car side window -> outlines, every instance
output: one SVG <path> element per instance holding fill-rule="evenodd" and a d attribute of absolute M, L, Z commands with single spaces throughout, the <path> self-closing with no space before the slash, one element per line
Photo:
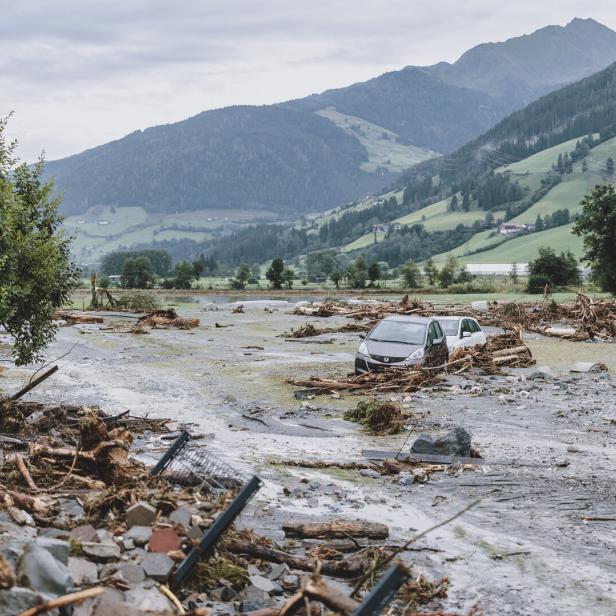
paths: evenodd
<path fill-rule="evenodd" d="M 461 333 L 463 334 L 466 332 L 467 332 L 471 333 L 472 331 L 468 320 L 466 319 L 464 319 L 462 325 Z"/>
<path fill-rule="evenodd" d="M 444 334 L 442 329 L 440 323 L 436 322 L 434 324 L 436 336 L 436 338 L 440 339 L 444 337 Z"/>
<path fill-rule="evenodd" d="M 475 333 L 481 331 L 481 329 L 477 322 L 473 320 L 471 320 L 470 323 L 471 327 L 471 331 Z"/>

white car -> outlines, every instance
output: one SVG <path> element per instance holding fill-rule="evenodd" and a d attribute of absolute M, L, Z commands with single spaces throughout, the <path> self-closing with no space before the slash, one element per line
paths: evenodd
<path fill-rule="evenodd" d="M 476 319 L 468 317 L 451 316 L 445 317 L 438 317 L 437 320 L 446 335 L 448 349 L 451 354 L 456 349 L 462 347 L 471 347 L 483 345 L 487 342 L 486 336 Z"/>

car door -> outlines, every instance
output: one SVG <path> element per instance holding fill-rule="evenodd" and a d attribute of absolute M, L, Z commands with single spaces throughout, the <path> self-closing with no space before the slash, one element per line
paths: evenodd
<path fill-rule="evenodd" d="M 479 346 L 485 344 L 487 340 L 485 334 L 476 320 L 470 318 L 471 327 L 473 331 L 472 338 L 474 346 Z"/>
<path fill-rule="evenodd" d="M 436 339 L 440 341 L 434 344 L 435 348 L 435 365 L 441 366 L 445 364 L 448 360 L 448 354 L 447 339 L 443 330 L 441 326 L 438 322 L 434 322 L 435 333 Z"/>
<path fill-rule="evenodd" d="M 436 333 L 435 324 L 431 323 L 428 328 L 426 344 L 425 351 L 425 358 L 426 356 L 425 364 L 428 366 L 433 366 L 435 363 L 435 354 L 437 351 L 434 344 L 434 341 L 437 337 Z"/>

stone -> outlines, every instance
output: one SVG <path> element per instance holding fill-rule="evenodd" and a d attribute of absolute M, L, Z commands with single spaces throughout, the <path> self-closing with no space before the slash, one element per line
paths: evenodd
<path fill-rule="evenodd" d="M 9 590 L 0 590 L 0 616 L 14 616 L 39 605 L 45 601 L 41 594 L 31 589 L 18 587 L 14 587 Z"/>
<path fill-rule="evenodd" d="M 282 587 L 288 592 L 292 592 L 296 591 L 299 587 L 299 575 L 288 575 L 282 578 L 281 583 Z"/>
<path fill-rule="evenodd" d="M 282 563 L 284 564 L 272 564 L 269 574 L 266 576 L 271 580 L 278 580 L 282 577 L 288 575 L 290 571 L 288 564 Z"/>
<path fill-rule="evenodd" d="M 145 573 L 143 569 L 140 565 L 132 563 L 126 563 L 121 565 L 118 571 L 122 576 L 125 581 L 130 584 L 139 584 L 145 580 Z"/>
<path fill-rule="evenodd" d="M 30 514 L 23 510 L 16 507 L 8 507 L 7 510 L 10 515 L 15 522 L 16 523 L 23 526 L 34 526 L 35 524 L 34 520 Z"/>
<path fill-rule="evenodd" d="M 181 548 L 181 540 L 173 528 L 158 528 L 153 531 L 149 544 L 149 551 L 155 553 L 167 553 Z"/>
<path fill-rule="evenodd" d="M 192 517 L 197 511 L 187 506 L 183 506 L 173 511 L 168 517 L 170 522 L 177 524 L 186 529 L 190 528 Z"/>
<path fill-rule="evenodd" d="M 127 603 L 137 606 L 144 612 L 165 612 L 173 610 L 171 613 L 176 613 L 176 607 L 155 587 L 148 588 L 142 584 L 130 588 L 125 594 L 125 599 Z"/>
<path fill-rule="evenodd" d="M 45 529 L 40 532 L 39 537 L 44 537 L 58 539 L 68 541 L 70 537 L 69 531 L 62 529 L 55 528 L 51 527 Z"/>
<path fill-rule="evenodd" d="M 70 546 L 69 542 L 58 539 L 44 537 L 40 537 L 35 540 L 35 545 L 48 551 L 52 556 L 65 565 L 68 565 Z"/>
<path fill-rule="evenodd" d="M 210 594 L 211 601 L 227 602 L 232 601 L 237 594 L 233 589 L 226 586 L 222 586 L 211 591 Z"/>
<path fill-rule="evenodd" d="M 98 582 L 98 569 L 95 563 L 82 558 L 69 557 L 68 566 L 69 570 L 76 586 L 93 585 Z"/>
<path fill-rule="evenodd" d="M 470 455 L 471 441 L 471 435 L 461 427 L 457 427 L 434 440 L 432 436 L 425 434 L 420 435 L 415 441 L 411 447 L 411 453 L 435 455 L 450 455 L 467 457 Z"/>
<path fill-rule="evenodd" d="M 74 522 L 79 522 L 85 519 L 85 511 L 78 501 L 74 499 L 68 498 L 59 498 L 58 501 L 60 512 L 64 514 Z"/>
<path fill-rule="evenodd" d="M 81 545 L 83 552 L 87 555 L 98 560 L 107 560 L 120 558 L 121 552 L 120 547 L 114 543 L 105 543 L 83 542 Z"/>
<path fill-rule="evenodd" d="M 269 594 L 273 592 L 275 588 L 275 585 L 273 581 L 261 575 L 251 575 L 249 578 L 252 585 L 259 590 L 260 590 Z"/>
<path fill-rule="evenodd" d="M 50 552 L 41 547 L 31 544 L 26 547 L 19 561 L 16 572 L 17 579 L 20 585 L 35 589 L 39 592 L 56 596 L 66 594 L 74 584 L 68 567 L 52 556 Z"/>
<path fill-rule="evenodd" d="M 191 526 L 187 534 L 188 538 L 194 541 L 200 541 L 203 536 L 203 532 L 199 526 L 195 525 Z"/>
<path fill-rule="evenodd" d="M 141 564 L 146 575 L 147 576 L 159 582 L 166 582 L 173 569 L 174 563 L 167 555 L 158 553 L 147 553 L 143 558 Z"/>
<path fill-rule="evenodd" d="M 91 525 L 84 525 L 72 529 L 69 534 L 70 538 L 75 539 L 81 542 L 98 542 L 99 538 L 96 529 Z"/>
<path fill-rule="evenodd" d="M 149 526 L 145 526 L 135 525 L 130 528 L 123 536 L 127 539 L 131 539 L 134 541 L 135 545 L 142 546 L 148 543 L 152 535 L 152 530 Z"/>
<path fill-rule="evenodd" d="M 412 485 L 415 481 L 414 475 L 410 472 L 402 472 L 397 475 L 396 482 L 400 485 L 405 486 Z"/>
<path fill-rule="evenodd" d="M 126 510 L 126 522 L 129 527 L 138 525 L 143 526 L 147 526 L 153 524 L 156 518 L 156 509 L 146 502 L 142 501 L 139 501 Z"/>

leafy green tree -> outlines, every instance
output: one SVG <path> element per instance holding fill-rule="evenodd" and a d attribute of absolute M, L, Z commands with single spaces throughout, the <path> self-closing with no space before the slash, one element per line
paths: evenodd
<path fill-rule="evenodd" d="M 230 279 L 230 284 L 233 289 L 243 290 L 251 275 L 249 266 L 246 264 L 241 264 L 236 271 L 235 277 Z"/>
<path fill-rule="evenodd" d="M 455 282 L 456 278 L 456 273 L 459 268 L 459 266 L 456 258 L 450 255 L 447 259 L 446 263 L 438 274 L 438 281 L 441 287 L 445 288 L 448 287 Z"/>
<path fill-rule="evenodd" d="M 439 273 L 438 269 L 430 257 L 425 263 L 424 268 L 424 275 L 428 278 L 429 286 L 434 286 L 438 277 Z"/>
<path fill-rule="evenodd" d="M 350 285 L 354 288 L 364 288 L 367 276 L 367 266 L 364 258 L 360 256 L 348 267 L 348 276 Z"/>
<path fill-rule="evenodd" d="M 451 199 L 448 205 L 448 210 L 451 212 L 455 212 L 459 210 L 459 205 L 458 198 L 456 194 L 454 194 Z"/>
<path fill-rule="evenodd" d="M 193 281 L 197 280 L 199 276 L 196 274 L 194 264 L 187 261 L 182 261 L 177 263 L 174 269 L 175 276 L 174 281 L 174 287 L 178 289 L 191 289 Z"/>
<path fill-rule="evenodd" d="M 545 224 L 540 214 L 538 214 L 535 223 L 535 231 L 543 231 L 545 228 Z"/>
<path fill-rule="evenodd" d="M 121 276 L 121 283 L 124 288 L 146 289 L 151 287 L 157 279 L 151 261 L 146 256 L 138 256 L 128 260 L 124 264 Z"/>
<path fill-rule="evenodd" d="M 284 281 L 283 274 L 285 268 L 284 261 L 280 258 L 275 258 L 270 265 L 266 271 L 265 275 L 274 289 L 281 289 Z"/>
<path fill-rule="evenodd" d="M 470 207 L 471 205 L 470 200 L 470 196 L 468 191 L 464 191 L 463 196 L 462 203 L 462 207 L 463 211 L 467 212 L 470 211 Z"/>
<path fill-rule="evenodd" d="M 590 196 L 586 196 L 582 202 L 583 209 L 575 224 L 573 231 L 576 235 L 583 236 L 585 251 L 584 259 L 592 266 L 593 276 L 604 290 L 616 295 L 616 192 L 613 186 L 596 186 Z"/>
<path fill-rule="evenodd" d="M 421 285 L 421 280 L 422 278 L 420 269 L 417 264 L 413 261 L 409 259 L 400 269 L 403 279 L 405 288 L 419 288 Z"/>
<path fill-rule="evenodd" d="M 511 280 L 514 285 L 518 285 L 519 277 L 518 266 L 516 262 L 515 262 L 511 265 L 510 276 Z"/>
<path fill-rule="evenodd" d="M 15 154 L 16 142 L 6 142 L 5 131 L 8 118 L 0 118 L 0 325 L 14 341 L 13 356 L 17 365 L 22 365 L 41 359 L 42 350 L 54 339 L 56 328 L 53 321 L 54 311 L 69 301 L 71 289 L 77 279 L 77 271 L 70 261 L 70 239 L 65 237 L 60 227 L 61 220 L 57 211 L 61 200 L 53 195 L 53 184 L 42 180 L 44 164 L 42 157 L 32 168 L 24 164 L 19 165 Z"/>
<path fill-rule="evenodd" d="M 381 275 L 381 270 L 380 266 L 378 262 L 374 262 L 369 265 L 367 272 L 367 276 L 369 281 L 370 286 L 374 286 L 376 282 L 380 279 Z"/>
<path fill-rule="evenodd" d="M 155 274 L 162 277 L 167 276 L 171 271 L 172 260 L 170 255 L 166 250 L 150 249 L 136 251 L 113 251 L 104 255 L 101 261 L 101 273 L 108 275 L 114 275 L 121 274 L 124 268 L 124 264 L 129 260 L 141 256 L 147 257 L 151 264 Z"/>
<path fill-rule="evenodd" d="M 284 282 L 288 289 L 292 288 L 295 277 L 295 271 L 289 267 L 285 267 L 282 273 L 282 278 Z"/>
<path fill-rule="evenodd" d="M 338 269 L 337 254 L 335 250 L 322 250 L 308 254 L 305 259 L 305 265 L 307 274 L 309 278 L 314 279 L 321 277 L 327 277 L 336 269 Z"/>
<path fill-rule="evenodd" d="M 541 247 L 539 250 L 539 256 L 533 261 L 529 262 L 529 270 L 528 291 L 532 293 L 541 293 L 545 288 L 552 289 L 556 286 L 572 284 L 578 284 L 580 281 L 580 277 L 577 260 L 573 254 L 569 251 L 557 255 L 553 249 L 549 247 Z"/>
<path fill-rule="evenodd" d="M 334 270 L 329 276 L 332 281 L 337 289 L 340 289 L 339 285 L 341 280 L 342 280 L 343 276 L 342 272 L 338 270 Z"/>

